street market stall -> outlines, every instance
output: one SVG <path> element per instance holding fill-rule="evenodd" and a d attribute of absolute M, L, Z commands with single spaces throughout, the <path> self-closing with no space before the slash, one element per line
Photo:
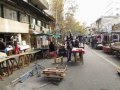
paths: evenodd
<path fill-rule="evenodd" d="M 15 71 L 17 69 L 24 68 L 24 67 L 29 65 L 31 61 L 32 63 L 33 59 L 35 61 L 36 60 L 38 55 L 40 51 L 41 50 L 35 50 L 27 52 L 26 52 L 14 55 L 8 56 L 4 53 L 0 52 L 0 78 L 2 78 L 2 77 L 7 75 L 8 76 L 14 72 L 12 71 Z"/>
<path fill-rule="evenodd" d="M 111 46 L 111 50 L 112 54 L 117 56 L 118 58 L 120 55 L 120 42 L 116 42 Z"/>
<path fill-rule="evenodd" d="M 73 47 L 72 52 L 74 56 L 74 60 L 75 62 L 80 61 L 83 63 L 83 55 L 85 52 L 86 51 L 82 48 L 74 48 Z M 79 57 L 78 55 L 79 53 Z"/>
<path fill-rule="evenodd" d="M 110 42 L 111 49 L 111 53 L 117 56 L 119 56 L 120 54 L 120 30 L 115 30 L 111 32 L 111 44 Z"/>

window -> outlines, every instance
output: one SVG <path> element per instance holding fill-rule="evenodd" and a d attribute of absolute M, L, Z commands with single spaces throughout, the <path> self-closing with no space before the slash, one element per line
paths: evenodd
<path fill-rule="evenodd" d="M 15 11 L 5 7 L 4 10 L 4 18 L 8 19 L 15 20 L 17 21 L 18 17 L 17 19 L 17 11 Z"/>
<path fill-rule="evenodd" d="M 37 22 L 38 26 L 41 26 L 41 21 L 38 20 Z"/>
<path fill-rule="evenodd" d="M 24 14 L 20 14 L 20 22 L 27 23 L 29 23 L 28 16 Z"/>
<path fill-rule="evenodd" d="M 35 25 L 36 25 L 36 21 L 34 17 L 33 19 L 31 16 L 30 20 L 30 24 Z"/>

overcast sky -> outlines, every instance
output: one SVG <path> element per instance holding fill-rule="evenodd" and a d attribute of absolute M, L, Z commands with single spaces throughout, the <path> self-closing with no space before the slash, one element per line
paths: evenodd
<path fill-rule="evenodd" d="M 104 13 L 105 8 L 108 0 L 73 0 L 78 4 L 78 8 L 76 12 L 75 17 L 77 20 L 83 23 L 84 22 L 88 25 L 89 25 L 94 22 L 97 18 L 101 17 Z"/>

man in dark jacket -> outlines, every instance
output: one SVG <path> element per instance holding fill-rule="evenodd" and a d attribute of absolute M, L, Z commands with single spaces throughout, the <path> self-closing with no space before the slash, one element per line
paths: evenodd
<path fill-rule="evenodd" d="M 53 42 L 50 42 L 49 47 L 50 56 L 53 58 L 56 58 L 57 54 L 56 53 L 55 44 L 54 46 Z"/>
<path fill-rule="evenodd" d="M 67 62 L 71 61 L 71 55 L 72 51 L 71 53 L 72 49 L 72 46 L 71 41 L 67 41 L 66 43 L 67 53 Z"/>

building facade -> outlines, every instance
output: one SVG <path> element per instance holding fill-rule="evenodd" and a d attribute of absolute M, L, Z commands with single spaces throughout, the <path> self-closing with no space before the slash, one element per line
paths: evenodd
<path fill-rule="evenodd" d="M 0 38 L 3 38 L 6 45 L 12 45 L 13 41 L 13 37 L 17 37 L 17 42 L 18 40 L 19 45 L 23 46 L 28 45 L 28 47 L 33 48 L 40 48 L 43 43 L 43 38 L 39 38 L 41 37 L 35 34 L 37 34 L 46 33 L 44 34 L 50 33 L 51 29 L 51 23 L 55 22 L 54 21 L 54 18 L 53 18 L 45 12 L 43 11 L 46 9 L 48 9 L 48 4 L 46 0 L 0 0 Z"/>
<path fill-rule="evenodd" d="M 105 16 L 120 16 L 120 0 L 109 0 L 107 3 L 105 10 Z"/>
<path fill-rule="evenodd" d="M 112 31 L 112 27 L 115 23 L 116 24 L 120 22 L 120 17 L 116 16 L 104 16 L 102 17 L 97 20 L 96 21 L 96 28 L 97 32 L 106 32 L 110 33 Z"/>

